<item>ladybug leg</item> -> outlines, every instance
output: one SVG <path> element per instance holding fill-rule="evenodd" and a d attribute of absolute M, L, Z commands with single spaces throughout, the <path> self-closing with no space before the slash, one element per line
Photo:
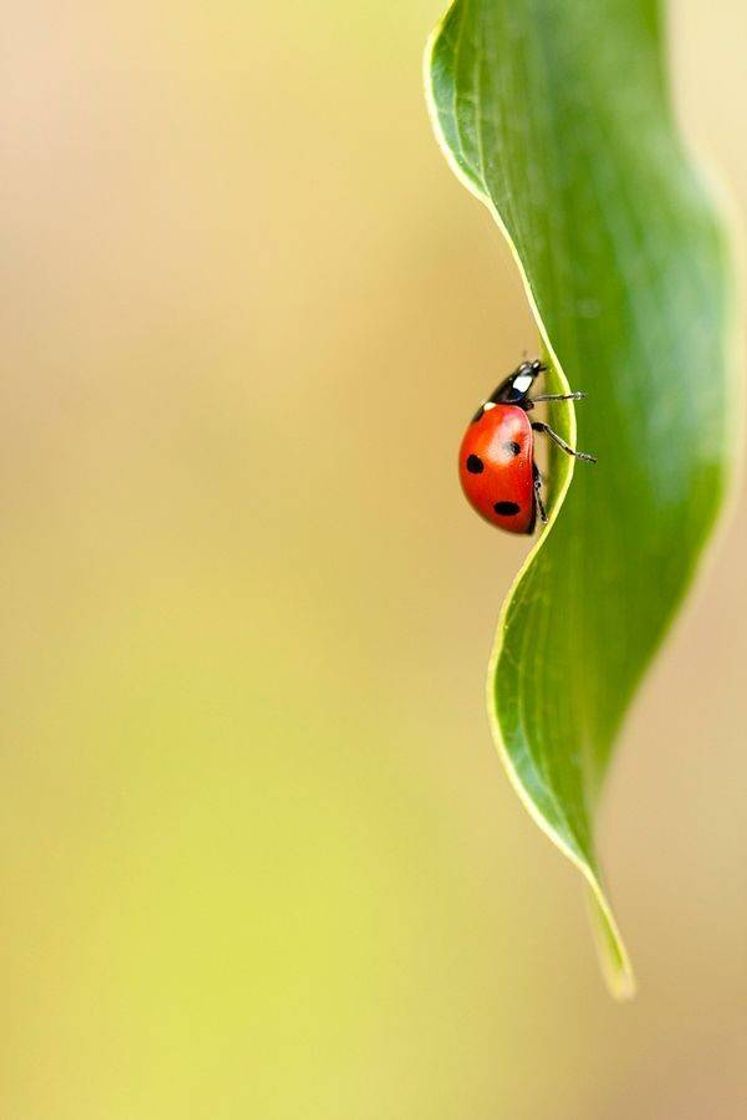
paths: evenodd
<path fill-rule="evenodd" d="M 552 401 L 566 401 L 571 400 L 576 401 L 585 399 L 587 395 L 584 391 L 577 391 L 566 394 L 543 394 L 532 397 L 532 403 Z"/>
<path fill-rule="evenodd" d="M 547 435 L 565 452 L 569 455 L 582 460 L 596 463 L 597 460 L 595 456 L 572 449 L 558 434 L 545 423 L 537 421 L 531 424 L 532 429 Z"/>
<path fill-rule="evenodd" d="M 533 480 L 535 500 L 540 519 L 543 524 L 547 524 L 548 518 L 541 495 L 542 483 L 542 477 L 535 463 L 533 463 Z"/>

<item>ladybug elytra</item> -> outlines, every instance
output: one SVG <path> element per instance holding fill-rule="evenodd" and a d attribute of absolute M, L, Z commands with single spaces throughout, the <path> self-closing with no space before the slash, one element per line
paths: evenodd
<path fill-rule="evenodd" d="M 534 459 L 534 432 L 543 432 L 568 454 L 583 461 L 596 462 L 595 457 L 573 449 L 543 421 L 530 421 L 528 414 L 539 401 L 583 400 L 585 393 L 545 394 L 529 398 L 529 392 L 536 378 L 548 368 L 538 359 L 524 362 L 502 382 L 474 416 L 462 441 L 459 458 L 460 479 L 465 496 L 476 511 L 489 522 L 513 533 L 530 534 L 534 531 L 537 515 L 544 524 L 547 518 L 541 495 L 542 478 Z"/>

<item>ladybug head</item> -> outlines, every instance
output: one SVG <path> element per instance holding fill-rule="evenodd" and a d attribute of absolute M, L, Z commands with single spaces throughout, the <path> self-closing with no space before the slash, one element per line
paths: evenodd
<path fill-rule="evenodd" d="M 534 380 L 540 373 L 545 372 L 547 368 L 540 359 L 536 359 L 529 361 L 525 361 L 521 363 L 512 376 L 515 379 L 522 376 L 529 376 Z"/>
<path fill-rule="evenodd" d="M 533 383 L 540 373 L 544 372 L 547 368 L 539 358 L 534 360 L 522 362 L 512 374 L 501 383 L 489 399 L 494 403 L 521 403 L 525 401 Z"/>

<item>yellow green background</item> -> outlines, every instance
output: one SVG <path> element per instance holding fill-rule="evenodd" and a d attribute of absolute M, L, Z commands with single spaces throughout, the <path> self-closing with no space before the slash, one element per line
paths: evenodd
<path fill-rule="evenodd" d="M 452 178 L 431 136 L 421 92 L 420 51 L 441 4 L 377 2 L 62 5 L 30 2 L 6 12 L 2 91 L 2 622 L 0 1117 L 20 1120 L 736 1120 L 744 1115 L 747 1015 L 745 827 L 747 608 L 744 496 L 626 727 L 601 823 L 604 855 L 642 989 L 635 1005 L 614 1006 L 599 981 L 576 876 L 529 821 L 501 772 L 484 717 L 483 680 L 499 603 L 527 547 L 482 525 L 459 495 L 454 460 L 464 421 L 536 337 L 512 261 L 486 213 Z M 677 105 L 690 135 L 722 171 L 739 206 L 747 202 L 745 12 L 739 4 L 676 0 L 670 16 Z"/>

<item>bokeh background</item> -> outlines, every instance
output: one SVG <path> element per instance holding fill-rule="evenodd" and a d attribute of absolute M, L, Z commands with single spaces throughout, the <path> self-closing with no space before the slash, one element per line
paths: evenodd
<path fill-rule="evenodd" d="M 2 624 L 0 1115 L 6 1120 L 522 1120 L 735 1119 L 746 1115 L 747 879 L 745 868 L 747 526 L 744 495 L 628 722 L 606 796 L 601 846 L 642 988 L 633 1006 L 614 1006 L 598 976 L 577 876 L 532 825 L 502 775 L 483 712 L 483 679 L 499 604 L 526 546 L 482 525 L 460 498 L 453 460 L 464 420 L 536 337 L 508 251 L 483 210 L 452 178 L 430 134 L 421 92 L 420 54 L 441 0 L 195 4 L 53 4 L 28 0 L 5 11 L 2 75 Z M 747 202 L 745 6 L 676 0 L 670 15 L 679 114 L 743 208 Z"/>

